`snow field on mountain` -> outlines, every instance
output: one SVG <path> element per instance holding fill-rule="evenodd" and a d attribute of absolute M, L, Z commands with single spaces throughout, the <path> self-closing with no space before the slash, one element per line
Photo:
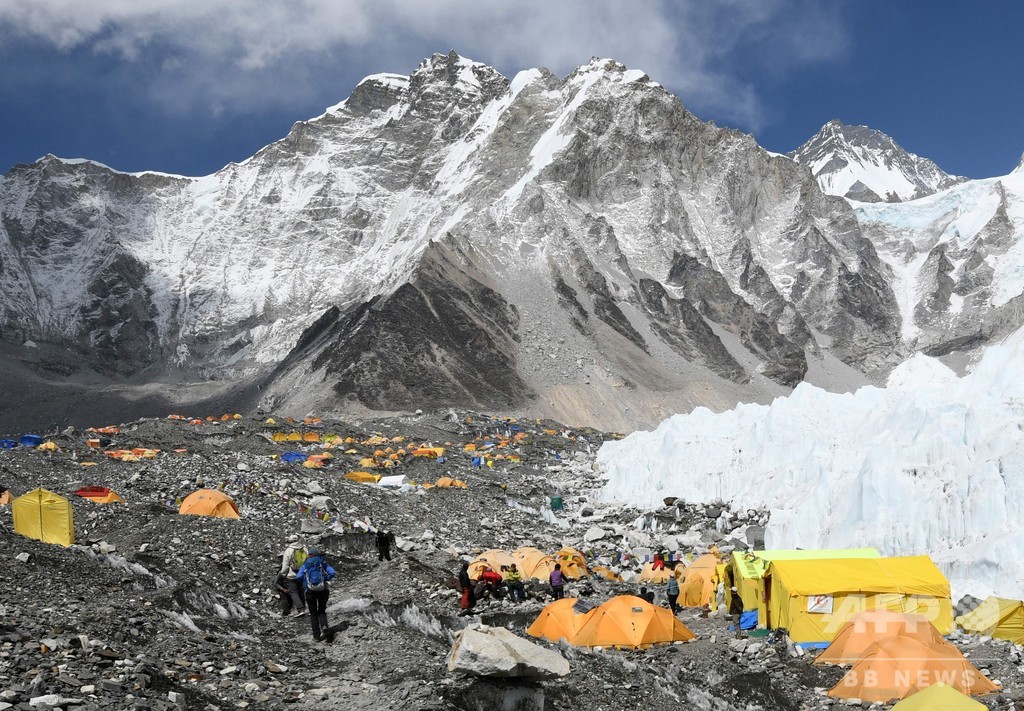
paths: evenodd
<path fill-rule="evenodd" d="M 885 555 L 930 554 L 950 578 L 955 594 L 1020 596 L 1024 589 L 1024 530 L 1018 526 L 1024 512 L 1024 345 L 991 348 L 971 375 L 952 379 L 944 366 L 920 354 L 894 371 L 891 388 L 864 387 L 852 394 L 832 394 L 804 383 L 769 405 L 741 405 L 720 415 L 703 408 L 667 419 L 655 431 L 638 433 L 603 446 L 597 456 L 608 478 L 601 498 L 647 507 L 658 506 L 667 495 L 704 503 L 720 499 L 740 509 L 764 506 L 773 511 L 765 534 L 768 548 L 833 548 L 875 546 Z"/>

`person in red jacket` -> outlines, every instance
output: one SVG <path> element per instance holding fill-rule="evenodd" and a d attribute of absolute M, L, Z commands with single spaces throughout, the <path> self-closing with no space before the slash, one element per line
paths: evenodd
<path fill-rule="evenodd" d="M 500 597 L 500 591 L 501 587 L 504 583 L 504 579 L 501 575 L 488 566 L 484 572 L 480 574 L 478 580 L 485 583 L 484 594 L 489 594 L 496 599 Z"/>

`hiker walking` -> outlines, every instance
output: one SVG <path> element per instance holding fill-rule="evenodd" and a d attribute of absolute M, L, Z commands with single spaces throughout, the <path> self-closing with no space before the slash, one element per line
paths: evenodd
<path fill-rule="evenodd" d="M 474 588 L 474 584 L 468 572 L 469 565 L 469 561 L 464 561 L 458 576 L 458 581 L 462 594 L 460 604 L 461 610 L 460 615 L 469 615 L 476 603 L 476 597 Z"/>
<path fill-rule="evenodd" d="M 561 569 L 561 564 L 556 564 L 549 577 L 549 581 L 554 599 L 557 600 L 563 599 L 564 595 L 564 587 L 566 583 L 566 579 Z"/>
<path fill-rule="evenodd" d="M 326 611 L 326 607 L 329 596 L 329 581 L 335 577 L 336 572 L 331 566 L 327 564 L 325 554 L 318 550 L 312 552 L 300 568 L 295 579 L 303 586 L 311 619 L 312 631 L 314 640 L 318 641 L 325 639 L 331 643 L 334 638 L 334 632 L 329 629 Z"/>
<path fill-rule="evenodd" d="M 280 570 L 278 576 L 278 582 L 279 590 L 283 590 L 282 595 L 282 616 L 288 616 L 294 608 L 297 617 L 306 614 L 305 603 L 303 599 L 301 585 L 296 579 L 297 573 L 308 556 L 308 552 L 299 540 L 298 535 L 292 534 L 288 539 L 288 545 L 282 554 Z"/>
<path fill-rule="evenodd" d="M 393 533 L 389 531 L 385 531 L 381 529 L 377 531 L 375 539 L 376 546 L 378 553 L 378 560 L 382 562 L 385 560 L 391 561 L 391 548 L 395 541 L 395 537 Z"/>

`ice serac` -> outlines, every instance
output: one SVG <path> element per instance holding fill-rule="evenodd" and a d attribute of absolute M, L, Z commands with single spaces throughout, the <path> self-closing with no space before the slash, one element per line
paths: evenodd
<path fill-rule="evenodd" d="M 787 155 L 797 162 L 809 166 L 825 193 L 863 202 L 900 202 L 932 194 L 966 180 L 962 177 L 947 174 L 932 161 L 909 152 L 904 149 L 883 132 L 864 126 L 843 124 L 840 120 L 832 120 L 807 142 Z"/>
<path fill-rule="evenodd" d="M 903 308 L 907 292 L 898 263 L 885 257 L 894 238 L 846 200 L 825 194 L 806 167 L 762 150 L 749 135 L 703 122 L 645 74 L 607 59 L 594 59 L 562 78 L 536 68 L 508 80 L 494 69 L 450 52 L 425 59 L 410 76 L 377 73 L 360 82 L 349 97 L 244 161 L 202 178 L 120 173 L 96 163 L 49 158 L 11 170 L 0 185 L 0 331 L 22 367 L 37 366 L 20 344 L 27 340 L 74 350 L 77 368 L 147 387 L 209 379 L 285 409 L 398 409 L 445 404 L 515 410 L 619 430 L 651 425 L 670 413 L 704 405 L 723 410 L 742 400 L 767 401 L 806 379 L 830 387 L 837 367 L 848 382 L 878 382 L 915 347 L 970 351 L 988 343 L 999 328 L 983 329 L 979 337 L 932 317 L 972 284 L 1006 283 L 981 247 L 945 248 L 927 263 L 934 289 L 922 309 Z M 1014 190 L 1006 190 L 1006 210 L 984 231 L 985 243 L 1013 252 L 1017 233 Z"/>
<path fill-rule="evenodd" d="M 919 353 L 893 372 L 890 388 L 865 387 L 852 394 L 832 394 L 805 383 L 770 405 L 743 405 L 716 415 L 705 409 L 667 419 L 653 431 L 637 433 L 603 446 L 597 457 L 609 477 L 601 496 L 646 507 L 656 507 L 667 495 L 707 502 L 720 498 L 742 509 L 761 505 L 771 509 L 765 544 L 772 548 L 832 548 L 874 546 L 887 555 L 931 554 L 960 593 L 1015 595 L 1024 584 L 1024 564 L 1018 554 L 1024 544 L 1024 532 L 1019 525 L 1024 507 L 1024 345 L 991 347 L 971 375 L 956 379 L 944 365 Z"/>

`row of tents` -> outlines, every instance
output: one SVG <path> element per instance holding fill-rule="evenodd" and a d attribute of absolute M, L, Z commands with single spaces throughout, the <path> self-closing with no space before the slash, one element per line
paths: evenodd
<path fill-rule="evenodd" d="M 26 537 L 48 543 L 64 546 L 74 545 L 74 511 L 70 500 L 46 489 L 38 488 L 10 501 L 15 532 Z M 221 491 L 205 489 L 194 492 L 184 499 L 179 509 L 179 514 L 235 518 L 241 517 L 233 500 Z M 96 504 L 126 503 L 122 497 L 107 487 L 87 486 L 76 490 L 75 495 Z"/>
<path fill-rule="evenodd" d="M 558 600 L 546 606 L 527 630 L 528 635 L 558 643 L 563 640 L 570 645 L 582 647 L 603 647 L 633 649 L 645 649 L 655 644 L 691 641 L 696 637 L 669 609 L 656 606 L 636 596 L 621 595 L 612 598 L 598 606 L 588 609 L 578 600 L 573 598 Z"/>
<path fill-rule="evenodd" d="M 577 579 L 587 576 L 590 572 L 587 567 L 585 556 L 579 551 L 570 547 L 564 547 L 552 555 L 546 553 L 534 547 L 521 547 L 511 552 L 498 549 L 487 550 L 477 556 L 470 562 L 468 572 L 472 579 L 478 579 L 481 574 L 489 568 L 505 577 L 508 568 L 514 563 L 524 579 L 534 579 L 547 582 L 556 565 L 561 565 L 561 571 L 566 578 Z"/>

